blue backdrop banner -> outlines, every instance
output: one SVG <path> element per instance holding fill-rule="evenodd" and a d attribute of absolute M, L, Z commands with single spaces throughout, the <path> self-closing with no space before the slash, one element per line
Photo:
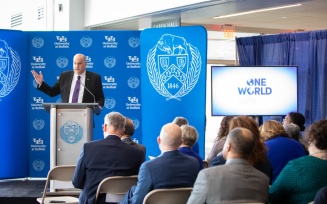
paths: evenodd
<path fill-rule="evenodd" d="M 53 85 L 57 80 L 61 72 L 73 69 L 73 56 L 78 53 L 85 54 L 87 62 L 87 70 L 98 73 L 101 77 L 105 99 L 105 104 L 100 115 L 94 117 L 93 140 L 103 139 L 102 127 L 104 115 L 112 111 L 117 111 L 133 120 L 135 127 L 134 139 L 146 146 L 148 155 L 155 156 L 160 155 L 156 139 L 162 126 L 166 123 L 170 122 L 177 116 L 184 116 L 199 132 L 200 155 L 204 157 L 206 63 L 207 37 L 206 30 L 200 26 L 190 26 L 188 27 L 149 29 L 142 31 L 78 31 L 26 32 L 7 30 L 0 30 L 0 90 L 1 126 L 0 163 L 3 168 L 0 171 L 0 178 L 37 177 L 46 177 L 50 167 L 50 116 L 43 108 L 42 103 L 61 103 L 60 96 L 50 97 L 36 89 L 37 85 L 30 71 L 42 72 L 44 79 L 49 85 Z M 142 38 L 142 60 L 140 52 L 140 44 Z"/>
<path fill-rule="evenodd" d="M 26 124 L 27 112 L 26 108 L 27 106 L 27 91 L 26 87 L 27 81 L 27 41 L 26 36 L 22 31 L 4 30 L 0 30 L 0 113 L 0 128 L 1 132 L 0 137 L 0 162 L 1 166 L 0 171 L 0 178 L 5 178 L 26 177 L 28 174 L 27 168 L 28 164 L 27 159 L 28 155 L 26 150 L 27 136 L 27 122 Z"/>
<path fill-rule="evenodd" d="M 103 139 L 103 134 L 102 129 L 103 119 L 106 114 L 112 111 L 117 111 L 131 118 L 136 125 L 136 130 L 133 138 L 142 143 L 141 132 L 141 128 L 138 128 L 141 120 L 140 85 L 140 31 L 73 31 L 61 32 L 28 32 L 29 50 L 29 70 L 41 71 L 46 82 L 51 86 L 55 83 L 61 72 L 73 69 L 73 56 L 78 53 L 82 53 L 86 56 L 87 64 L 87 70 L 101 74 L 105 100 L 105 104 L 101 113 L 99 116 L 95 115 L 94 120 L 95 125 L 94 132 L 94 140 Z M 43 108 L 42 103 L 46 103 L 61 102 L 59 94 L 57 97 L 52 98 L 37 90 L 36 88 L 37 84 L 32 75 L 29 73 L 29 113 L 29 140 L 28 144 L 29 158 L 29 173 L 31 177 L 45 177 L 50 167 L 50 116 Z"/>
<path fill-rule="evenodd" d="M 157 138 L 163 125 L 172 121 L 177 116 L 182 116 L 186 118 L 192 126 L 196 128 L 199 134 L 198 142 L 200 149 L 200 157 L 204 157 L 205 112 L 206 97 L 206 86 L 207 34 L 206 29 L 201 26 L 184 26 L 186 27 L 163 28 L 153 28 L 142 31 L 141 36 L 141 61 L 142 67 L 141 69 L 142 123 L 143 144 L 147 147 L 147 156 L 158 156 L 160 153 L 157 143 Z"/>

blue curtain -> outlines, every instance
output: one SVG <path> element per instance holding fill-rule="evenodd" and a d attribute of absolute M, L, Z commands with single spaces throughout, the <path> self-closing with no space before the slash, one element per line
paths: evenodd
<path fill-rule="evenodd" d="M 273 35 L 236 38 L 236 40 L 239 57 L 240 65 L 244 66 L 287 65 L 298 65 L 298 111 L 304 115 L 306 119 L 306 126 L 310 125 L 311 123 L 321 119 L 326 118 L 326 66 L 327 57 L 326 53 L 327 45 L 327 30 L 323 30 L 319 31 L 313 31 L 297 33 L 289 33 Z M 265 116 L 262 120 L 272 119 L 271 117 Z M 278 120 L 282 120 L 281 116 Z"/>

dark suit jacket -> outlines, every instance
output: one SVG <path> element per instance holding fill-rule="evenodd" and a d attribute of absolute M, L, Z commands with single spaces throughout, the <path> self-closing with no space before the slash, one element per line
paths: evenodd
<path fill-rule="evenodd" d="M 63 103 L 67 103 L 69 102 L 69 98 L 72 80 L 74 75 L 74 71 L 64 71 L 66 72 L 62 72 L 56 83 L 51 87 L 47 83 L 43 82 L 42 85 L 37 87 L 37 89 L 43 92 L 51 97 L 58 96 L 56 95 L 61 94 L 61 98 Z M 96 104 L 97 102 L 102 108 L 104 104 L 104 96 L 102 87 L 102 83 L 100 75 L 97 74 L 89 71 L 86 71 L 85 80 L 85 86 L 88 90 L 84 89 L 84 93 L 82 102 L 85 103 L 94 103 L 94 98 L 95 97 Z M 89 93 L 89 91 L 93 94 L 95 96 L 94 97 Z"/>
<path fill-rule="evenodd" d="M 94 204 L 96 191 L 99 183 L 106 177 L 115 176 L 122 176 L 137 175 L 141 164 L 144 160 L 143 152 L 121 141 L 120 137 L 113 135 L 108 135 L 105 139 L 89 142 L 84 144 L 80 157 L 77 163 L 76 169 L 72 180 L 74 187 L 82 189 L 80 196 L 80 204 Z"/>
<path fill-rule="evenodd" d="M 144 158 L 146 154 L 146 147 L 143 145 L 139 144 L 135 142 L 130 138 L 123 138 L 122 141 L 128 144 L 133 146 L 133 147 L 137 148 L 142 151 L 144 152 Z"/>
<path fill-rule="evenodd" d="M 181 153 L 178 150 L 165 152 L 160 156 L 152 160 L 146 162 L 141 165 L 140 170 L 138 177 L 138 182 L 132 197 L 132 204 L 142 204 L 143 200 L 147 193 L 154 189 L 168 188 L 187 187 L 193 187 L 195 180 L 200 169 L 197 159 L 188 155 Z"/>

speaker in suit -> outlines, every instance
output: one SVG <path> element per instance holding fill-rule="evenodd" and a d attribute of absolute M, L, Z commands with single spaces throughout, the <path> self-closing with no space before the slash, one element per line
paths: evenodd
<path fill-rule="evenodd" d="M 161 155 L 154 159 L 146 162 L 141 165 L 138 177 L 138 183 L 130 189 L 120 203 L 123 204 L 131 203 L 136 204 L 142 204 L 144 198 L 151 190 L 165 188 L 192 187 L 194 183 L 200 168 L 199 164 L 196 158 L 190 156 L 179 152 L 178 148 L 181 143 L 181 131 L 179 126 L 175 124 L 170 123 L 163 126 L 160 135 L 157 140 L 162 153 Z"/>
<path fill-rule="evenodd" d="M 117 112 L 111 112 L 105 116 L 105 122 L 103 126 L 105 138 L 100 140 L 85 143 L 79 158 L 77 164 L 72 181 L 74 187 L 82 189 L 79 199 L 79 204 L 94 204 L 98 185 L 104 178 L 112 176 L 124 176 L 137 175 L 140 167 L 144 160 L 144 156 L 143 152 L 121 141 L 120 135 L 122 134 L 126 118 Z M 100 203 L 104 203 L 105 199 L 105 194 L 100 196 Z"/>
<path fill-rule="evenodd" d="M 253 202 L 266 203 L 268 200 L 269 182 L 269 178 L 263 173 L 250 165 L 247 159 L 253 149 L 255 141 L 252 133 L 248 129 L 242 128 L 235 128 L 228 134 L 226 142 L 224 146 L 223 153 L 227 161 L 225 165 L 215 166 L 217 167 L 211 167 L 201 170 L 198 175 L 191 194 L 188 200 L 187 204 L 216 203 L 240 203 Z"/>
<path fill-rule="evenodd" d="M 72 90 L 74 90 L 75 85 L 77 76 L 82 76 L 81 85 L 81 90 L 83 97 L 78 102 L 85 103 L 92 103 L 97 102 L 102 108 L 104 104 L 104 97 L 101 78 L 99 74 L 93 73 L 95 72 L 86 71 L 86 63 L 85 56 L 81 54 L 76 54 L 74 57 L 74 71 L 66 71 L 62 73 L 55 84 L 51 88 L 45 81 L 44 83 L 42 72 L 38 74 L 32 69 L 32 73 L 38 85 L 37 89 L 43 92 L 51 97 L 57 96 L 57 95 L 61 94 L 61 98 L 63 103 L 70 103 L 72 99 Z"/>

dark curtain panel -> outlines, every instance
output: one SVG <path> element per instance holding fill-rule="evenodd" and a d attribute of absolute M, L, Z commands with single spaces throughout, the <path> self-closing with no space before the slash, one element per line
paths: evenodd
<path fill-rule="evenodd" d="M 326 52 L 327 46 L 327 30 L 320 31 L 315 31 L 296 33 L 289 33 L 273 35 L 238 38 L 236 40 L 240 64 L 242 66 L 253 66 L 292 65 L 298 65 L 298 111 L 304 115 L 306 119 L 306 127 L 308 127 L 311 123 L 321 119 L 326 118 L 326 94 L 326 66 L 327 56 Z M 273 119 L 282 120 L 282 116 L 277 117 L 267 116 L 262 117 L 263 122 L 269 119 Z"/>

